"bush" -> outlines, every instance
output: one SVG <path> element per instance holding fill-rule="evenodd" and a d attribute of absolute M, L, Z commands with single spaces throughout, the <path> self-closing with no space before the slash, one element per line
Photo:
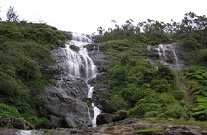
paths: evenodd
<path fill-rule="evenodd" d="M 181 118 L 184 119 L 188 120 L 190 117 L 190 115 L 187 107 L 184 107 L 178 104 L 174 104 L 167 106 L 166 111 L 167 112 L 164 112 L 165 115 L 170 118 L 181 119 Z"/>
<path fill-rule="evenodd" d="M 13 77 L 7 75 L 0 71 L 0 83 L 1 81 L 0 85 L 0 89 L 1 95 L 14 97 L 15 96 L 20 94 L 20 87 L 16 81 Z"/>
<path fill-rule="evenodd" d="M 43 128 L 48 129 L 52 128 L 52 123 L 47 119 L 43 117 L 42 118 L 38 118 L 36 122 L 35 127 L 37 129 Z"/>
<path fill-rule="evenodd" d="M 192 51 L 202 48 L 202 44 L 198 43 L 196 39 L 195 40 L 192 36 L 188 35 L 185 35 L 182 40 L 181 43 L 181 44 L 185 51 Z"/>
<path fill-rule="evenodd" d="M 116 112 L 114 117 L 113 120 L 114 121 L 119 121 L 124 119 L 127 118 L 127 111 L 125 110 L 120 110 Z"/>
<path fill-rule="evenodd" d="M 127 108 L 127 104 L 128 105 L 126 101 L 121 97 L 118 95 L 113 95 L 110 100 L 108 104 L 111 110 L 111 111 L 115 112 L 121 109 L 123 109 Z"/>
<path fill-rule="evenodd" d="M 197 51 L 196 50 L 195 58 L 196 56 L 196 61 L 204 65 L 207 63 L 207 49 L 201 49 Z"/>
<path fill-rule="evenodd" d="M 128 80 L 128 72 L 127 68 L 123 67 L 114 67 L 114 68 L 110 70 L 110 78 L 111 78 L 109 83 L 110 83 L 111 86 L 116 87 L 120 87 L 124 85 L 126 85 L 126 84 Z"/>
<path fill-rule="evenodd" d="M 0 103 L 0 117 L 9 117 L 18 118 L 22 118 L 22 115 L 19 113 L 17 108 L 13 106 L 8 105 Z"/>
<path fill-rule="evenodd" d="M 174 97 L 168 94 L 164 94 L 152 93 L 151 94 L 142 99 L 137 102 L 135 107 L 130 109 L 128 113 L 129 117 L 137 117 L 139 118 L 146 117 L 150 116 L 149 117 L 155 116 L 156 117 L 168 117 L 177 118 L 177 114 L 165 115 L 159 115 L 162 114 L 168 114 L 168 109 L 166 109 L 170 106 L 174 106 L 172 105 L 178 104 Z M 178 113 L 186 113 L 186 111 L 184 110 L 180 110 L 182 111 Z M 182 108 L 181 105 L 180 108 Z M 177 112 L 172 112 L 175 113 Z"/>

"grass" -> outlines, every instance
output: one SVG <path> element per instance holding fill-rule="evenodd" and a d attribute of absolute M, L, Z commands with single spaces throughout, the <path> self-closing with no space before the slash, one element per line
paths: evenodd
<path fill-rule="evenodd" d="M 175 125 L 184 125 L 195 126 L 199 126 L 204 128 L 207 129 L 207 121 L 197 121 L 192 118 L 193 119 L 187 120 L 171 119 L 167 119 L 151 118 L 147 118 L 144 120 L 149 122 L 162 124 Z"/>

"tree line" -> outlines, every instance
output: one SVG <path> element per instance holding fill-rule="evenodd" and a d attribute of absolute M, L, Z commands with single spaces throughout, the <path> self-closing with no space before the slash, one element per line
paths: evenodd
<path fill-rule="evenodd" d="M 135 22 L 131 19 L 126 20 L 126 22 L 122 25 L 121 26 L 117 25 L 115 20 L 112 20 L 112 23 L 114 23 L 115 28 L 108 28 L 108 30 L 103 29 L 101 26 L 97 28 L 98 35 L 96 35 L 96 42 L 101 42 L 114 39 L 121 39 L 126 38 L 126 37 L 134 40 L 138 40 L 145 43 L 150 44 L 167 43 L 175 41 L 174 39 L 180 35 L 184 33 L 188 34 L 192 33 L 196 31 L 206 31 L 207 27 L 207 19 L 205 15 L 201 16 L 197 15 L 193 12 L 190 12 L 185 14 L 183 19 L 179 22 L 172 20 L 168 23 L 163 23 L 165 22 L 149 19 L 147 21 L 139 22 L 136 26 L 132 23 Z M 155 38 L 157 42 L 150 42 L 151 38 Z"/>

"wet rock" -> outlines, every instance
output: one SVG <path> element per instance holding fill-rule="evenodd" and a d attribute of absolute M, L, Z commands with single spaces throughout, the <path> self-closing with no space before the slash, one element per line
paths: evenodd
<path fill-rule="evenodd" d="M 88 108 L 87 104 L 83 101 L 77 98 L 75 98 L 69 94 L 64 90 L 53 86 L 51 87 L 47 87 L 45 90 L 45 95 L 47 98 L 44 109 L 46 109 L 48 113 L 49 116 L 50 114 L 51 121 L 54 127 L 68 127 L 72 128 L 79 127 L 84 127 L 91 126 L 90 117 L 88 112 Z M 67 123 L 67 125 L 64 125 L 60 124 L 60 119 L 63 119 L 62 123 Z M 55 119 L 55 116 L 57 116 L 59 120 Z"/>
<path fill-rule="evenodd" d="M 77 52 L 81 49 L 80 48 L 74 45 L 72 45 L 71 44 L 70 49 Z"/>
<path fill-rule="evenodd" d="M 92 59 L 94 63 L 97 67 L 97 72 L 98 72 L 95 79 L 89 81 L 89 85 L 90 83 L 93 87 L 94 85 L 94 90 L 92 100 L 97 106 L 98 104 L 98 108 L 102 110 L 102 111 L 106 111 L 104 109 L 106 108 L 104 99 L 101 98 L 103 92 L 107 90 L 108 90 L 108 81 L 107 83 L 108 77 L 108 70 L 111 69 L 113 63 L 113 59 L 114 57 L 106 53 L 105 49 L 103 44 L 90 44 L 86 46 L 89 52 L 89 55 Z"/>
<path fill-rule="evenodd" d="M 94 63 L 97 67 L 98 71 L 98 73 L 107 72 L 108 70 L 109 69 L 110 69 L 112 65 L 112 61 L 113 57 L 111 55 L 107 54 L 104 48 L 104 45 L 102 44 L 90 44 L 86 46 L 89 52 L 89 56 L 90 56 Z"/>
<path fill-rule="evenodd" d="M 4 117 L 0 117 L 0 127 L 3 127 L 7 125 L 11 125 L 15 128 L 20 129 L 34 129 L 34 126 L 29 123 L 26 121 L 22 119 L 18 118 Z"/>
<path fill-rule="evenodd" d="M 123 120 L 127 118 L 127 112 L 123 110 L 118 112 L 114 115 L 113 120 L 114 121 L 118 121 Z"/>
<path fill-rule="evenodd" d="M 98 115 L 96 120 L 98 121 L 96 121 L 97 125 L 99 125 L 106 124 L 112 122 L 113 120 L 114 115 L 112 114 L 104 113 L 102 113 Z"/>
<path fill-rule="evenodd" d="M 183 68 L 185 65 L 185 63 L 182 58 L 180 54 L 179 55 L 178 46 L 177 44 L 161 44 L 159 45 L 153 45 L 155 46 L 150 45 L 147 47 L 147 51 L 146 55 L 148 56 L 150 62 L 155 66 L 157 66 L 160 62 L 164 64 L 164 65 L 168 65 L 170 67 L 175 70 L 179 70 Z"/>
<path fill-rule="evenodd" d="M 50 119 L 52 123 L 54 128 L 60 127 L 64 127 L 66 125 L 62 123 L 64 123 L 64 119 L 60 117 L 57 117 L 53 115 L 52 116 L 51 114 Z"/>
<path fill-rule="evenodd" d="M 69 32 L 63 31 L 63 33 L 69 41 L 70 40 L 72 39 L 72 32 Z"/>
<path fill-rule="evenodd" d="M 88 87 L 85 81 L 81 79 L 72 77 L 68 74 L 67 63 L 65 62 L 67 59 L 67 54 L 64 48 L 59 48 L 55 50 L 50 51 L 54 59 L 56 59 L 57 63 L 56 65 L 49 67 L 49 71 L 53 76 L 53 80 L 52 78 L 53 85 L 46 87 L 44 91 L 44 95 L 47 99 L 44 106 L 41 109 L 40 113 L 44 116 L 50 118 L 50 119 L 52 123 L 53 127 L 68 127 L 72 128 L 81 127 L 86 127 L 91 126 L 91 120 L 88 107 L 85 101 L 88 95 Z"/>

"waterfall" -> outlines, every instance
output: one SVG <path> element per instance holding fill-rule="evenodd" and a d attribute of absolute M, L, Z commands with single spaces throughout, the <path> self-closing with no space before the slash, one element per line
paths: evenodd
<path fill-rule="evenodd" d="M 92 126 L 95 127 L 96 127 L 96 119 L 97 117 L 101 112 L 94 104 L 93 102 L 92 105 L 94 111 L 94 115 L 92 121 Z"/>
<path fill-rule="evenodd" d="M 65 53 L 67 57 L 67 67 L 66 72 L 67 70 L 68 75 L 72 76 L 76 78 L 80 78 L 84 80 L 88 86 L 88 98 L 92 98 L 92 94 L 94 90 L 94 87 L 89 85 L 87 81 L 96 77 L 96 67 L 93 62 L 93 60 L 89 57 L 87 49 L 84 46 L 90 43 L 92 43 L 92 40 L 83 34 L 73 33 L 72 34 L 72 40 L 68 41 L 65 46 Z M 94 116 L 93 114 L 92 122 L 92 126 L 95 127 L 96 125 L 96 118 L 99 113 L 100 115 L 100 111 L 95 105 L 94 107 L 94 103 L 92 103 L 91 107 L 93 108 Z"/>
<path fill-rule="evenodd" d="M 67 59 L 68 68 L 67 70 L 69 75 L 71 75 L 77 78 L 81 78 L 85 80 L 86 82 L 91 79 L 95 77 L 96 73 L 96 67 L 93 62 L 91 58 L 88 55 L 87 49 L 83 47 L 87 44 L 91 42 L 84 42 L 87 41 L 91 41 L 84 38 L 79 38 L 76 36 L 73 38 L 78 40 L 80 41 L 73 40 L 69 41 L 65 46 L 66 46 L 65 51 L 66 51 Z M 73 45 L 79 48 L 77 49 L 79 50 L 73 50 L 71 49 Z"/>
<path fill-rule="evenodd" d="M 158 46 L 158 51 L 159 57 L 160 59 L 163 64 L 168 65 L 175 69 L 180 70 L 180 67 L 178 62 L 178 58 L 175 52 L 174 44 L 164 44 L 166 45 L 161 44 L 159 45 Z"/>

